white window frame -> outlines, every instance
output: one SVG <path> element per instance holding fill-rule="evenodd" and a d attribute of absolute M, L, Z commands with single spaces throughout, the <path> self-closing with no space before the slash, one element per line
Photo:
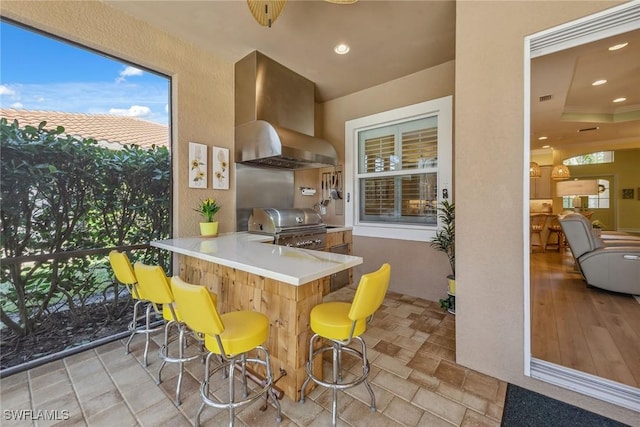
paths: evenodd
<path fill-rule="evenodd" d="M 406 224 L 360 221 L 358 213 L 360 208 L 359 194 L 358 145 L 358 133 L 364 131 L 384 126 L 398 124 L 423 118 L 438 116 L 438 164 L 437 168 L 438 190 L 438 205 L 442 200 L 444 189 L 448 194 L 448 199 L 453 200 L 452 176 L 453 116 L 452 110 L 453 100 L 452 96 L 440 98 L 371 115 L 345 122 L 345 188 L 347 208 L 345 212 L 345 224 L 353 229 L 353 235 L 403 240 L 422 241 L 429 241 L 434 237 L 437 230 L 441 225 L 438 218 L 438 226 L 414 224 Z M 412 173 L 421 173 L 434 172 L 432 167 L 421 169 L 412 169 Z"/>

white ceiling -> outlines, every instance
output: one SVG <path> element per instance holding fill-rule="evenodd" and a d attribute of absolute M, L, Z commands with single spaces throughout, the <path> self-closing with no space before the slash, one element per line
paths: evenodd
<path fill-rule="evenodd" d="M 316 83 L 316 101 L 321 102 L 339 97 L 455 59 L 455 1 L 391 1 L 361 0 L 351 5 L 340 5 L 322 1 L 289 0 L 282 13 L 270 28 L 259 25 L 252 16 L 245 0 L 223 1 L 103 0 L 109 5 L 211 52 L 222 59 L 234 63 L 252 51 L 257 50 Z M 532 62 L 532 129 L 531 148 L 536 149 L 545 144 L 558 148 L 565 145 L 599 141 L 628 143 L 635 140 L 640 147 L 640 31 L 537 58 Z M 629 46 L 612 54 L 606 48 L 621 39 L 628 39 Z M 333 53 L 334 46 L 342 42 L 349 43 L 351 50 L 346 56 Z M 605 77 L 609 83 L 596 87 L 591 86 L 591 81 Z M 627 102 L 614 105 L 611 100 L 620 96 L 627 96 Z M 540 103 L 538 97 L 552 94 L 551 101 Z M 577 129 L 600 127 L 597 131 L 581 132 Z M 550 139 L 538 142 L 537 137 L 544 134 Z M 620 123 L 623 114 L 634 119 Z M 561 120 L 568 113 L 573 113 L 572 120 Z"/>
<path fill-rule="evenodd" d="M 612 143 L 640 147 L 640 30 L 626 33 L 537 58 L 532 61 L 531 108 L 532 113 L 531 132 L 531 148 L 535 149 L 545 145 L 566 148 L 577 144 Z M 609 52 L 608 47 L 627 41 L 627 46 L 619 50 Z M 597 79 L 606 79 L 608 83 L 598 86 L 591 86 Z M 627 97 L 626 102 L 612 103 L 614 98 Z M 551 100 L 540 102 L 539 97 L 551 95 Z M 537 140 L 541 136 L 548 136 L 546 141 Z"/>

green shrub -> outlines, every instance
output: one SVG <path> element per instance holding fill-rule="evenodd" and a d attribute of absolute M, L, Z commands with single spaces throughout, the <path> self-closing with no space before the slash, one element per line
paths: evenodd
<path fill-rule="evenodd" d="M 141 148 L 137 146 L 126 146 L 121 150 L 111 150 L 101 146 L 94 140 L 64 135 L 64 127 L 46 130 L 44 121 L 37 128 L 30 126 L 20 127 L 17 120 L 10 124 L 3 117 L 0 121 L 1 178 L 0 189 L 0 243 L 2 254 L 0 320 L 19 335 L 28 334 L 52 312 L 62 306 L 72 311 L 85 305 L 113 284 L 98 272 L 109 268 L 105 256 L 62 259 L 47 259 L 46 255 L 88 249 L 140 244 L 155 239 L 168 238 L 170 227 L 170 169 L 169 152 L 166 147 Z M 168 265 L 168 257 L 151 248 L 141 255 L 142 261 Z"/>

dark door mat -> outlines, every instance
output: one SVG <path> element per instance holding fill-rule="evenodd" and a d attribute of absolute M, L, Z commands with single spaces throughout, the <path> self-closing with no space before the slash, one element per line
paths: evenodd
<path fill-rule="evenodd" d="M 599 415 L 537 393 L 508 383 L 501 427 L 626 427 L 626 425 Z"/>

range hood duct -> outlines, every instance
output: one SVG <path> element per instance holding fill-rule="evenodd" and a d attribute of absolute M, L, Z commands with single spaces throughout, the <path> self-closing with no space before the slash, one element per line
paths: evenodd
<path fill-rule="evenodd" d="M 332 144 L 325 140 L 314 137 L 315 87 L 312 82 L 258 52 L 254 51 L 235 64 L 235 162 L 257 166 L 287 169 L 317 168 L 327 166 L 334 166 L 338 164 L 336 151 Z"/>

